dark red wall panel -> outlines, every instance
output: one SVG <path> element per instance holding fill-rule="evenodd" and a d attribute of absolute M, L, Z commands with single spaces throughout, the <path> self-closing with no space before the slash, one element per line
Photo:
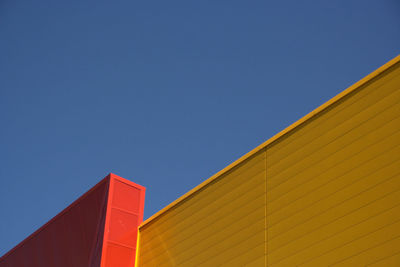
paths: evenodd
<path fill-rule="evenodd" d="M 134 266 L 137 234 L 137 229 L 143 218 L 143 212 L 145 188 L 111 173 L 95 186 L 68 207 L 10 251 L 0 258 L 0 267 L 83 267 Z"/>

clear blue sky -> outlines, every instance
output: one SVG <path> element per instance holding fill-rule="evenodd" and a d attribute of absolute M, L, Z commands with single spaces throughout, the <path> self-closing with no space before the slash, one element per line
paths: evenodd
<path fill-rule="evenodd" d="M 6 252 L 68 205 L 110 172 L 114 173 L 147 187 L 145 218 L 151 215 L 213 174 L 397 55 L 400 50 L 400 3 L 396 0 L 368 1 L 364 0 L 320 1 L 120 1 L 23 1 L 2 0 L 0 4 L 0 135 L 0 256 Z"/>

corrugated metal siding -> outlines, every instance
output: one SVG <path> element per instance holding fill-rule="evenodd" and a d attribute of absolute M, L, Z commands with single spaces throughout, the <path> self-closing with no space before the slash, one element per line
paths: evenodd
<path fill-rule="evenodd" d="M 265 262 L 265 210 L 266 196 L 265 151 L 261 151 L 255 155 L 215 180 L 202 189 L 140 229 L 139 266 L 241 266 L 247 263 L 251 266 L 262 266 Z"/>
<path fill-rule="evenodd" d="M 346 266 L 363 266 L 374 263 L 378 266 L 387 266 L 395 263 L 400 266 L 399 256 L 400 250 L 400 68 L 397 66 L 353 92 L 267 147 L 267 258 L 268 266 L 324 266 L 336 264 Z"/>

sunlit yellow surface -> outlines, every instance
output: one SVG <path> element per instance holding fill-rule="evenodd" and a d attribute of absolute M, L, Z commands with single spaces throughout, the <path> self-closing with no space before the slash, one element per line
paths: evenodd
<path fill-rule="evenodd" d="M 222 265 L 231 266 L 256 260 L 260 257 L 265 258 L 265 180 L 265 152 L 261 151 L 207 186 L 204 190 L 199 191 L 189 197 L 177 206 L 158 218 L 153 222 L 141 227 L 141 233 L 139 259 L 140 266 L 211 266 Z"/>
<path fill-rule="evenodd" d="M 303 118 L 207 180 L 144 222 L 140 228 L 138 259 L 139 266 L 325 266 L 331 265 L 352 266 L 400 266 L 400 62 L 399 56 Z"/>

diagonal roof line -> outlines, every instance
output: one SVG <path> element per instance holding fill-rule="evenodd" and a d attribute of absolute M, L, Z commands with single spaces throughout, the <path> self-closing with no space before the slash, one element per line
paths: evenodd
<path fill-rule="evenodd" d="M 303 117 L 269 139 L 249 152 L 230 164 L 226 167 L 186 193 L 144 221 L 139 227 L 139 230 L 158 218 L 165 213 L 202 189 L 215 180 L 219 178 L 224 174 L 252 156 L 265 148 L 269 145 L 291 132 L 328 108 L 369 82 L 373 81 L 374 79 L 400 62 L 400 54 L 368 75 L 363 78 L 346 89 L 337 95 Z"/>

